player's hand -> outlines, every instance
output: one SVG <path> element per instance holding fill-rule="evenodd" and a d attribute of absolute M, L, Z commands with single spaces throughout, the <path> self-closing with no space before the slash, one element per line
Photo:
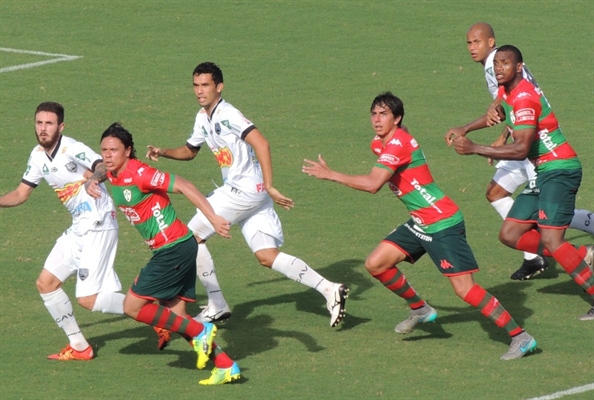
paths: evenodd
<path fill-rule="evenodd" d="M 452 143 L 454 146 L 455 151 L 459 154 L 463 155 L 467 155 L 474 154 L 474 143 L 469 139 L 465 136 L 457 136 L 453 139 Z"/>
<path fill-rule="evenodd" d="M 101 189 L 98 182 L 95 180 L 88 179 L 84 182 L 84 186 L 86 191 L 88 195 L 95 199 L 97 199 L 101 198 Z"/>
<path fill-rule="evenodd" d="M 464 137 L 467 133 L 463 128 L 459 127 L 455 128 L 453 128 L 449 129 L 447 133 L 444 136 L 444 138 L 448 147 L 452 144 L 456 137 Z"/>
<path fill-rule="evenodd" d="M 323 159 L 321 155 L 318 155 L 318 162 L 306 159 L 305 158 L 303 162 L 307 164 L 302 167 L 302 172 L 309 175 L 309 176 L 313 176 L 319 179 L 328 179 L 329 175 L 330 175 L 331 171 L 327 164 Z"/>
<path fill-rule="evenodd" d="M 209 220 L 213 226 L 217 234 L 223 237 L 228 239 L 231 238 L 230 233 L 231 223 L 224 218 L 220 216 L 215 214 L 214 217 L 210 218 Z"/>
<path fill-rule="evenodd" d="M 272 187 L 272 188 L 267 189 L 267 191 L 270 196 L 275 202 L 275 203 L 288 210 L 294 207 L 294 201 L 291 199 L 285 196 L 276 189 L 277 188 Z"/>
<path fill-rule="evenodd" d="M 162 154 L 162 150 L 159 148 L 151 145 L 147 145 L 147 149 L 146 158 L 147 158 L 152 161 L 158 161 L 160 155 Z"/>
<path fill-rule="evenodd" d="M 498 124 L 502 122 L 502 119 L 499 108 L 501 106 L 497 103 L 492 103 L 487 110 L 486 115 L 486 124 L 490 127 Z"/>

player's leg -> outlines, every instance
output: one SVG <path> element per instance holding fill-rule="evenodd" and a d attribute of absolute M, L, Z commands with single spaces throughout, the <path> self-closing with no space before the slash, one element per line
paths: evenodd
<path fill-rule="evenodd" d="M 511 161 L 502 161 L 497 164 L 497 170 L 487 189 L 487 199 L 500 215 L 505 220 L 513 205 L 514 201 L 511 195 L 519 188 L 535 176 L 533 167 L 530 163 Z M 512 274 L 510 278 L 516 280 L 526 280 L 543 271 L 548 267 L 548 262 L 545 258 L 533 253 L 524 252 L 524 260 L 519 269 Z"/>
<path fill-rule="evenodd" d="M 79 250 L 80 263 L 77 274 L 76 297 L 81 306 L 95 312 L 100 312 L 114 314 L 123 314 L 123 302 L 125 295 L 121 293 L 121 283 L 114 269 L 114 265 L 118 242 L 118 230 L 108 230 L 104 231 L 91 231 L 80 237 L 81 246 Z"/>
<path fill-rule="evenodd" d="M 408 221 L 389 234 L 370 254 L 366 259 L 365 266 L 369 273 L 389 290 L 406 301 L 410 310 L 409 317 L 397 324 L 394 330 L 398 333 L 410 333 L 418 323 L 432 322 L 437 318 L 437 312 L 423 300 L 409 283 L 404 275 L 396 265 L 405 260 L 413 263 L 426 252 L 418 241 L 424 240 L 413 235 L 412 221 Z M 428 240 L 430 236 L 418 234 Z"/>
<path fill-rule="evenodd" d="M 594 236 L 594 213 L 590 211 L 582 209 L 575 209 L 574 215 L 570 224 L 570 228 L 580 230 L 588 233 Z"/>
<path fill-rule="evenodd" d="M 58 353 L 48 356 L 49 359 L 58 360 L 89 360 L 93 358 L 93 350 L 83 335 L 75 318 L 72 304 L 68 296 L 62 287 L 62 282 L 77 271 L 77 264 L 73 254 L 77 247 L 77 236 L 70 234 L 63 234 L 57 241 L 47 258 L 44 266 L 36 282 L 37 288 L 46 308 L 56 323 L 64 332 L 69 340 L 69 344 Z"/>

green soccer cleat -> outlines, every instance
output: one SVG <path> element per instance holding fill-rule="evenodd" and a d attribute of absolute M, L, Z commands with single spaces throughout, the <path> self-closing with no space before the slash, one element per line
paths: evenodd
<path fill-rule="evenodd" d="M 206 365 L 209 360 L 209 357 L 212 351 L 212 346 L 214 338 L 216 335 L 217 328 L 214 324 L 205 322 L 203 324 L 204 328 L 202 332 L 191 341 L 192 345 L 194 349 L 198 355 L 197 362 L 197 369 L 204 369 Z"/>
<path fill-rule="evenodd" d="M 234 362 L 232 366 L 229 368 L 220 369 L 215 367 L 212 371 L 211 375 L 209 379 L 199 381 L 199 385 L 219 385 L 231 382 L 237 380 L 241 377 L 240 372 L 238 365 Z"/>
<path fill-rule="evenodd" d="M 422 323 L 433 322 L 437 318 L 437 314 L 436 310 L 427 304 L 420 308 L 415 310 L 411 310 L 408 318 L 396 325 L 395 330 L 398 333 L 404 334 L 412 332 L 418 323 Z"/>

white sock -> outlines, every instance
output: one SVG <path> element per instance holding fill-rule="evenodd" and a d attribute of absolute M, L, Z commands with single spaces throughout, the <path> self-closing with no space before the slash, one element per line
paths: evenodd
<path fill-rule="evenodd" d="M 44 302 L 44 304 L 52 317 L 59 327 L 63 329 L 69 339 L 71 347 L 78 351 L 84 351 L 89 345 L 89 344 L 82 334 L 74 316 L 72 305 L 67 295 L 61 287 L 53 292 L 40 295 Z"/>
<path fill-rule="evenodd" d="M 490 203 L 504 220 L 506 218 L 513 205 L 514 201 L 510 195 Z M 539 256 L 532 253 L 524 252 L 524 260 L 531 260 Z"/>
<path fill-rule="evenodd" d="M 587 210 L 575 209 L 573 218 L 570 225 L 571 228 L 580 230 L 588 233 L 594 235 L 594 214 Z"/>
<path fill-rule="evenodd" d="M 272 269 L 281 273 L 293 280 L 316 290 L 328 299 L 334 292 L 334 284 L 323 277 L 310 267 L 306 263 L 300 259 L 282 252 L 280 252 L 272 264 Z"/>
<path fill-rule="evenodd" d="M 92 311 L 97 312 L 99 311 L 104 313 L 117 314 L 124 314 L 123 308 L 123 304 L 125 296 L 124 294 L 116 292 L 107 293 L 103 292 L 97 293 L 97 295 Z"/>
<path fill-rule="evenodd" d="M 214 263 L 212 257 L 205 243 L 200 243 L 198 246 L 198 252 L 196 260 L 197 268 L 197 276 L 204 287 L 208 296 L 208 306 L 217 310 L 221 310 L 227 306 L 227 303 L 222 293 L 222 291 L 217 278 Z"/>

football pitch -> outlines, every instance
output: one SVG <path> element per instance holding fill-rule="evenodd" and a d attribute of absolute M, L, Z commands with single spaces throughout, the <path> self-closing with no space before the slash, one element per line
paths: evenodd
<path fill-rule="evenodd" d="M 459 157 L 442 139 L 447 129 L 470 121 L 484 112 L 490 101 L 481 66 L 472 61 L 466 49 L 466 31 L 474 22 L 487 21 L 494 26 L 499 45 L 516 44 L 549 100 L 565 134 L 582 160 L 584 175 L 576 206 L 594 211 L 594 165 L 592 133 L 594 122 L 594 4 L 589 1 L 365 1 L 347 0 L 127 1 L 1 0 L 0 13 L 0 195 L 17 187 L 35 142 L 33 112 L 40 101 L 58 101 L 66 107 L 65 133 L 99 150 L 99 136 L 113 121 L 119 121 L 133 134 L 140 159 L 147 144 L 168 147 L 182 146 L 191 132 L 198 105 L 192 90 L 192 71 L 199 62 L 214 61 L 226 75 L 223 97 L 251 119 L 271 143 L 275 186 L 297 204 L 289 211 L 276 207 L 285 231 L 283 251 L 301 258 L 328 279 L 347 284 L 351 289 L 345 321 L 331 329 L 324 299 L 318 293 L 259 266 L 236 226 L 231 241 L 216 237 L 208 241 L 222 287 L 234 314 L 220 329 L 216 340 L 241 367 L 242 379 L 217 388 L 197 385 L 210 371 L 197 371 L 194 351 L 178 336 L 160 353 L 153 329 L 123 316 L 92 313 L 74 304 L 76 319 L 98 356 L 90 362 L 54 362 L 45 358 L 67 344 L 62 330 L 51 320 L 34 283 L 55 240 L 70 224 L 70 217 L 46 183 L 42 183 L 23 206 L 0 210 L 0 398 L 5 399 L 440 399 L 591 399 L 594 394 L 594 322 L 576 320 L 590 308 L 589 298 L 552 259 L 549 269 L 531 281 L 511 281 L 508 276 L 520 266 L 523 254 L 505 247 L 497 240 L 501 219 L 485 199 L 485 190 L 495 171 L 483 157 Z M 392 294 L 364 270 L 364 259 L 384 236 L 408 218 L 405 208 L 386 188 L 373 196 L 302 174 L 303 161 L 321 154 L 333 169 L 351 174 L 367 174 L 376 160 L 368 145 L 373 137 L 368 111 L 375 95 L 388 89 L 404 100 L 405 124 L 423 148 L 436 182 L 464 212 L 469 240 L 481 268 L 475 279 L 502 302 L 518 323 L 538 340 L 538 351 L 516 361 L 499 361 L 510 343 L 506 333 L 456 296 L 427 256 L 414 265 L 400 265 L 413 287 L 439 312 L 435 323 L 421 325 L 407 336 L 394 333 L 394 326 L 409 314 L 405 301 Z M 118 211 L 121 235 L 115 267 L 126 290 L 152 254 Z M 204 148 L 193 162 L 160 161 L 151 165 L 192 180 L 205 194 L 221 183 L 220 171 L 210 151 Z M 195 210 L 183 196 L 172 196 L 176 211 L 187 222 Z M 491 143 L 502 129 L 497 127 L 471 134 L 477 142 Z M 592 244 L 593 236 L 569 229 L 566 236 L 574 244 Z M 198 302 L 188 308 L 194 315 L 207 298 L 198 283 Z M 74 303 L 74 280 L 63 285 Z"/>

